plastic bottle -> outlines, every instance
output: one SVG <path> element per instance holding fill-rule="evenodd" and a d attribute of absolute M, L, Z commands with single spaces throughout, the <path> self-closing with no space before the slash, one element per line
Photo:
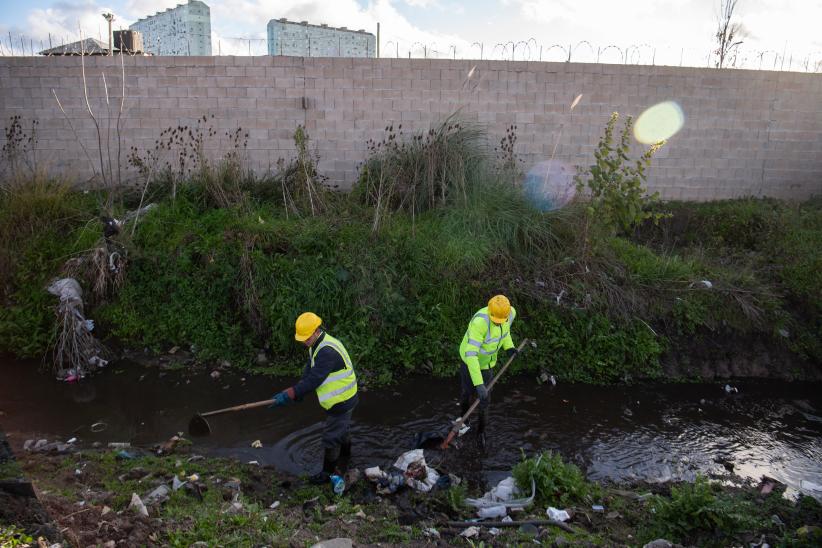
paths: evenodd
<path fill-rule="evenodd" d="M 343 478 L 337 475 L 331 475 L 330 479 L 334 493 L 338 495 L 342 495 L 345 489 L 345 483 Z"/>

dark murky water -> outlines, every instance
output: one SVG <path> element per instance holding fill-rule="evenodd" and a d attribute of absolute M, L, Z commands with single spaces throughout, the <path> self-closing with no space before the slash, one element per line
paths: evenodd
<path fill-rule="evenodd" d="M 725 464 L 732 465 L 735 473 L 753 480 L 767 474 L 800 491 L 822 498 L 822 384 L 767 382 L 733 383 L 740 393 L 726 394 L 722 384 L 657 385 L 625 387 L 596 387 L 576 385 L 539 386 L 530 378 L 513 378 L 494 389 L 488 452 L 484 457 L 463 448 L 449 457 L 459 459 L 464 450 L 464 467 L 493 480 L 507 473 L 524 450 L 528 453 L 550 448 L 582 466 L 593 479 L 661 481 L 692 478 L 697 474 L 726 474 Z M 186 429 L 190 417 L 197 412 L 268 398 L 286 383 L 263 378 L 225 373 L 216 381 L 203 372 L 193 376 L 121 364 L 75 385 L 60 383 L 36 370 L 36 363 L 8 361 L 0 363 L 0 425 L 10 436 L 63 438 L 77 436 L 83 443 L 121 441 L 150 446 Z M 457 413 L 457 381 L 419 378 L 391 388 L 363 392 L 355 417 L 353 466 L 387 465 L 411 445 L 416 432 L 439 430 Z M 260 409 L 211 418 L 212 436 L 194 440 L 197 451 L 272 464 L 288 472 L 301 473 L 316 466 L 320 458 L 320 437 L 323 414 L 312 397 L 301 404 L 278 410 Z M 90 432 L 90 425 L 101 420 L 108 425 L 104 432 Z M 255 439 L 262 440 L 263 449 L 250 448 Z"/>

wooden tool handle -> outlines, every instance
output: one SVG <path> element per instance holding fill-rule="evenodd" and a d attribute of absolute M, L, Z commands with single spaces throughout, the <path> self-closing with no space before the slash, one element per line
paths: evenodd
<path fill-rule="evenodd" d="M 458 432 L 469 416 L 473 413 L 480 403 L 480 399 L 476 399 L 465 414 L 455 422 L 448 435 L 441 445 L 441 449 L 446 449 Z M 487 387 L 489 392 L 512 362 L 515 356 L 511 356 L 504 365 L 496 376 L 492 380 Z M 517 348 L 517 352 L 520 353 L 527 343 L 529 339 L 523 339 Z"/>
<path fill-rule="evenodd" d="M 268 399 L 250 403 L 245 404 L 208 412 L 199 414 L 203 417 L 210 416 L 224 413 L 237 411 L 261 407 L 274 404 L 272 399 Z"/>

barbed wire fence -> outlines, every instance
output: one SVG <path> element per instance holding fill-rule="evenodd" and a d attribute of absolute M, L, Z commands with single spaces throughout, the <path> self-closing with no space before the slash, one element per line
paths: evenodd
<path fill-rule="evenodd" d="M 379 48 L 380 57 L 387 58 L 565 62 L 701 67 L 716 67 L 718 56 L 713 49 L 653 45 L 648 43 L 626 44 L 600 44 L 587 40 L 581 40 L 575 43 L 546 43 L 532 37 L 525 40 L 501 42 L 474 42 L 469 45 L 428 43 L 395 39 L 382 41 Z M 724 68 L 822 73 L 822 50 L 807 52 L 790 51 L 787 45 L 781 51 L 739 47 L 727 58 Z M 50 49 L 80 41 L 79 35 L 49 35 L 46 40 L 9 32 L 0 38 L 0 56 L 36 56 Z M 267 38 L 251 37 L 220 37 L 211 39 L 211 53 L 216 56 L 235 55 L 261 56 L 270 54 Z M 185 55 L 193 50 L 187 35 L 164 40 L 158 39 L 143 45 L 147 53 L 171 51 L 178 55 Z M 311 38 L 302 39 L 289 39 L 285 50 L 281 43 L 278 49 L 303 56 L 326 56 L 321 48 L 312 48 Z M 376 52 L 365 47 L 358 56 L 374 57 Z M 274 55 L 279 53 L 274 45 Z M 107 44 L 101 35 L 100 41 Z"/>

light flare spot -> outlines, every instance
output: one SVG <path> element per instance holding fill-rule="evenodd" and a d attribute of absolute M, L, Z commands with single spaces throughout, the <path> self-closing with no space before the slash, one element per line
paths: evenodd
<path fill-rule="evenodd" d="M 576 194 L 576 187 L 574 180 L 575 169 L 569 163 L 554 159 L 537 163 L 531 167 L 525 177 L 523 186 L 525 195 L 534 207 L 542 211 L 551 211 L 559 209 L 571 202 Z"/>
<path fill-rule="evenodd" d="M 654 144 L 669 139 L 684 127 L 685 117 L 680 105 L 673 101 L 664 101 L 648 108 L 637 118 L 633 128 L 634 136 L 639 143 L 646 144 Z"/>

